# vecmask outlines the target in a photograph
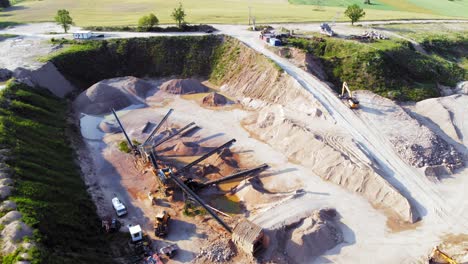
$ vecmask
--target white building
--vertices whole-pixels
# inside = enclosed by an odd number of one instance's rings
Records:
[[[92,36],[92,32],[90,31],[78,31],[74,33],[73,34],[74,39],[90,39]]]

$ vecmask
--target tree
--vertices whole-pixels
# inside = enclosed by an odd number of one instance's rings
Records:
[[[183,4],[179,2],[179,6],[173,10],[171,17],[175,20],[178,25],[178,26],[180,29],[185,21],[186,14],[182,5]]]
[[[66,34],[70,28],[71,25],[73,25],[73,21],[70,15],[68,10],[63,9],[57,11],[57,15],[55,16],[55,20],[57,23],[58,24],[62,26]]]
[[[10,7],[10,3],[9,0],[0,0],[0,8],[5,8]]]
[[[365,0],[364,3],[365,4],[366,4],[370,5],[371,3],[371,1],[369,0]]]
[[[352,24],[353,26],[355,21],[356,22],[365,15],[365,11],[356,4],[354,4],[349,6],[348,6],[345,12],[345,15],[351,19]]]
[[[147,31],[151,30],[154,26],[158,24],[159,22],[158,18],[152,13],[149,14],[149,15],[141,17],[138,22],[138,29],[141,31]]]

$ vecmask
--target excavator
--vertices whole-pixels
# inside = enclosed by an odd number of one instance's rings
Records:
[[[454,264],[458,264],[456,261],[445,253],[443,252],[436,246],[433,250],[430,258],[429,263],[440,263],[434,259],[438,259],[437,260],[441,259],[445,262],[442,263]]]
[[[342,91],[341,96],[340,94],[339,98],[346,101],[348,105],[351,109],[358,109],[359,107],[359,101],[355,98],[354,98],[352,93],[349,88],[346,82],[343,82]],[[346,91],[347,93],[344,92]]]

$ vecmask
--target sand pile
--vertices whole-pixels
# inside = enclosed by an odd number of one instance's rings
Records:
[[[174,153],[178,155],[185,156],[194,156],[199,154],[200,152],[200,148],[201,148],[197,143],[193,142],[188,142],[180,141],[174,146],[173,151]]]
[[[418,218],[407,199],[388,182],[374,171],[371,166],[372,162],[363,154],[347,134],[341,134],[335,126],[330,126],[327,131],[326,123],[322,121],[323,126],[320,131],[315,132],[309,125],[320,121],[315,118],[309,119],[300,115],[302,114],[277,105],[265,108],[256,115],[245,121],[245,126],[250,132],[285,154],[288,158],[301,164],[311,169],[313,173],[328,181],[332,182],[354,192],[361,193],[374,207],[382,209],[389,216],[407,222],[413,223]]]
[[[101,131],[105,133],[116,133],[121,131],[121,129],[117,123],[118,122],[111,122],[104,120],[98,124],[100,125],[98,126]]]
[[[55,95],[62,98],[75,89],[70,82],[64,78],[62,74],[58,71],[54,64],[48,62],[36,70],[32,70],[21,68],[17,68],[14,72],[13,76],[19,81],[33,87],[42,87],[47,89]]]
[[[357,95],[363,106],[363,111],[358,112],[362,119],[370,125],[378,128],[383,134],[393,145],[398,154],[408,163],[413,166],[420,168],[424,167],[443,166],[450,172],[463,166],[462,155],[451,145],[445,140],[425,126],[420,124],[419,122],[406,113],[404,109],[390,100],[366,91],[359,91]]]
[[[119,78],[111,79],[101,81],[95,84],[79,95],[76,99],[73,104],[75,111],[78,112],[93,115],[101,115],[99,114],[109,113],[112,108],[119,110],[127,107],[133,104],[144,104],[144,98],[151,87],[151,84],[135,77],[123,77]]]
[[[410,107],[412,116],[414,116],[421,122],[433,130],[440,133],[441,132],[451,139],[468,147],[468,126],[464,124],[466,123],[466,114],[468,111],[468,96],[464,95],[453,95],[451,96],[429,99],[416,103],[414,107]]]
[[[204,93],[209,91],[209,88],[204,85],[199,81],[195,79],[174,79],[164,83],[160,86],[160,90],[168,93],[175,94],[187,94],[200,93]]]
[[[318,211],[313,212],[312,216],[306,218],[299,222],[286,227],[286,230],[293,228],[293,229],[290,235],[290,239],[286,241],[285,248],[286,254],[297,263],[309,263],[313,258],[322,254],[326,251],[333,248],[337,245],[343,242],[343,235],[335,220],[337,213],[335,209],[323,209]]]
[[[213,92],[204,97],[202,101],[202,104],[208,106],[220,106],[225,105],[228,103],[228,99],[224,96],[218,93],[214,92]]]

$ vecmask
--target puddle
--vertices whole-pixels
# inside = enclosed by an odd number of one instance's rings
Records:
[[[240,201],[236,195],[229,195],[227,194],[225,195],[214,196],[210,199],[206,199],[208,200],[210,205],[223,212],[229,214],[240,214],[242,213],[242,209],[240,205]]]
[[[99,129],[99,125],[104,118],[99,116],[95,116],[83,114],[83,115],[80,120],[81,133],[84,138],[91,140],[101,140],[103,137],[105,133],[103,132]]]

